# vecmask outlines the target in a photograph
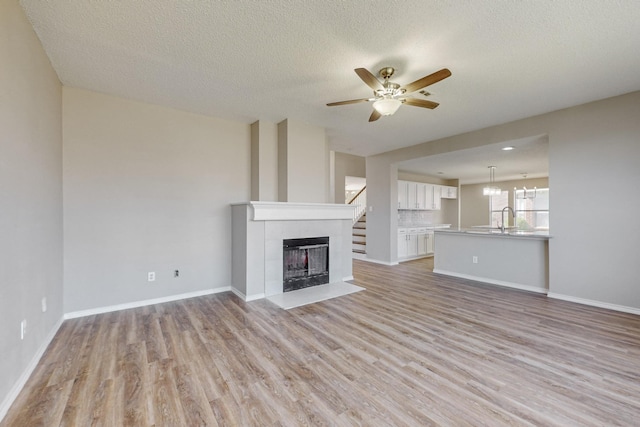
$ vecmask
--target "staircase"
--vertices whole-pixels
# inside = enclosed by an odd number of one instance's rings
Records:
[[[358,193],[348,204],[356,206],[354,213],[352,233],[352,253],[362,255],[366,254],[366,185]]]
[[[352,252],[358,254],[366,254],[366,213],[364,213],[353,226],[352,231]]]

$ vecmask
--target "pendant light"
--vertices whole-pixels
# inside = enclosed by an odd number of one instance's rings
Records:
[[[495,186],[495,171],[496,167],[494,166],[489,166],[490,174],[490,181],[489,186],[484,187],[483,190],[483,195],[488,196],[500,195],[502,191],[501,189]]]
[[[514,187],[514,190],[516,199],[532,199],[536,198],[537,192],[537,187],[534,186],[533,190],[527,189],[527,187],[523,185],[523,188],[519,195],[519,193],[516,187]],[[521,175],[523,175],[523,180],[526,180],[527,174],[525,173]]]

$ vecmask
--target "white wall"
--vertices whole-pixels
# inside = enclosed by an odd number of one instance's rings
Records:
[[[247,201],[250,195],[250,125],[243,124],[125,100],[79,89],[65,87],[63,93],[64,165],[65,289],[63,294],[66,313],[230,286],[231,282],[231,202]],[[146,274],[151,271],[156,272],[156,282],[148,282]],[[180,278],[173,278],[174,269],[180,269]]]
[[[0,251],[0,369],[0,420],[5,413],[62,318],[62,173],[61,85],[32,29],[17,1],[0,1]],[[27,319],[27,333],[24,340],[20,340],[20,321]],[[47,297],[47,311],[42,313],[41,298]]]
[[[635,259],[637,242],[640,238],[640,223],[636,219],[640,206],[640,193],[636,190],[640,179],[640,145],[637,140],[640,133],[640,91],[624,95],[418,145],[367,158],[368,198],[375,204],[379,215],[368,219],[367,256],[381,262],[393,262],[396,243],[390,232],[396,228],[397,220],[383,207],[395,205],[396,199],[394,165],[406,160],[537,135],[549,135],[549,157],[550,217],[552,238],[549,243],[550,285],[549,290],[552,295],[625,309],[640,309],[640,272]],[[377,178],[375,186],[369,176]]]

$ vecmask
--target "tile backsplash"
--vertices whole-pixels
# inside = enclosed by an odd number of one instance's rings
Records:
[[[398,210],[398,226],[401,227],[419,226],[433,224],[433,211],[419,210]]]

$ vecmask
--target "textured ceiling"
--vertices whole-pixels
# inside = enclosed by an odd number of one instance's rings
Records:
[[[250,123],[258,119],[276,122],[288,118],[326,127],[332,149],[359,155],[369,155],[506,122],[640,89],[640,2],[636,0],[436,1],[309,0],[223,1],[167,0],[76,1],[20,0],[63,84],[132,99]],[[407,83],[445,67],[451,69],[453,76],[429,87],[431,99],[441,104],[435,111],[403,105],[396,114],[368,124],[371,107],[368,103],[326,108],[328,102],[369,97],[371,92],[352,70],[362,66],[374,73],[385,65],[397,68],[393,81]]]

